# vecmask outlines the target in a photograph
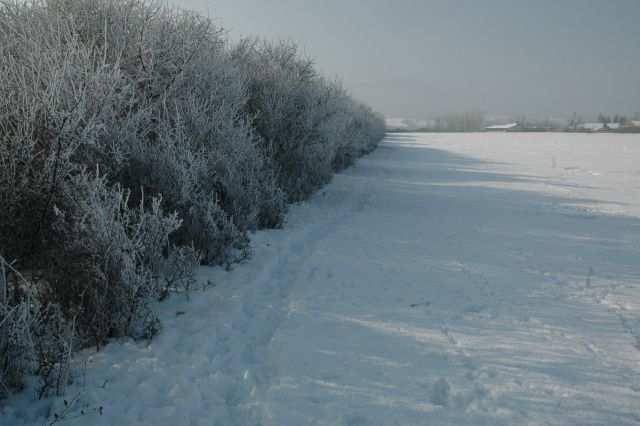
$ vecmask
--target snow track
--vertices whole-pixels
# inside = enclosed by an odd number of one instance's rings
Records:
[[[253,259],[228,271],[204,267],[200,272],[203,283],[212,282],[212,287],[185,297],[175,297],[160,306],[165,329],[149,345],[127,341],[110,345],[98,354],[88,351],[77,357],[77,364],[87,366],[69,392],[67,408],[61,400],[34,402],[28,391],[0,411],[0,425],[40,425],[55,420],[54,413],[61,415],[60,425],[426,425],[640,425],[640,138],[634,135],[503,134],[401,135],[390,135],[378,150],[342,174],[310,201],[294,206],[284,229],[260,232],[252,237]]]

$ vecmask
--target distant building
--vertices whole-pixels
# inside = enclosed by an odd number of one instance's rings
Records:
[[[620,123],[612,123],[592,122],[587,123],[582,123],[577,126],[577,130],[580,130],[590,132],[600,132],[612,130],[617,130],[621,127]]]
[[[625,122],[624,122],[621,128],[615,131],[625,133],[640,133],[640,120],[629,120]]]
[[[502,132],[519,130],[521,128],[520,127],[519,123],[515,122],[513,123],[505,124],[493,125],[485,127],[484,131],[502,131]]]

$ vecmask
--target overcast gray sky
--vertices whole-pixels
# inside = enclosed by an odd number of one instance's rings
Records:
[[[339,77],[354,95],[389,117],[426,118],[440,113],[477,109],[489,113],[505,113],[539,115],[595,114],[599,112],[631,114],[640,110],[640,0],[284,0],[173,0],[174,4],[207,13],[230,32],[232,39],[244,35],[258,35],[271,39],[287,38],[298,42],[306,54],[315,59],[320,69],[330,75]]]

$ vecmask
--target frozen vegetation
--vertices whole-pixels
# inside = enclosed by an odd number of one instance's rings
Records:
[[[352,99],[339,84],[319,76],[312,62],[299,54],[294,44],[247,40],[231,45],[210,19],[186,11],[170,9],[159,2],[136,0],[41,0],[0,3],[0,399],[24,387],[27,377],[37,377],[37,397],[63,393],[69,382],[77,380],[78,370],[69,370],[73,352],[86,347],[100,348],[112,338],[151,339],[163,326],[153,305],[171,293],[186,291],[196,283],[194,271],[199,264],[228,266],[249,256],[249,232],[281,226],[289,202],[305,199],[358,157],[372,150],[385,132],[383,119]],[[210,323],[212,331],[223,323]]]

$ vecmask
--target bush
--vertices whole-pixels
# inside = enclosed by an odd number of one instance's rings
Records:
[[[290,201],[298,201],[306,198],[316,189],[329,181],[336,166],[345,163],[349,164],[358,156],[373,149],[384,134],[384,120],[352,100],[338,83],[328,81],[317,74],[312,61],[300,57],[294,44],[284,42],[273,44],[247,39],[235,46],[232,52],[233,59],[239,64],[248,83],[249,91],[244,111],[252,120],[253,125],[262,139],[263,151],[275,165],[280,185],[286,193]]]
[[[52,392],[62,394],[69,380],[69,369],[74,335],[73,322],[66,321],[58,306],[50,303],[43,304],[44,295],[36,293],[45,289],[37,286],[33,280],[28,280],[0,255],[0,397],[8,395],[13,389],[20,389],[23,385],[23,377],[28,374],[36,373],[41,377],[42,385],[40,391],[40,398]]]
[[[157,330],[157,320],[148,305],[149,301],[159,298],[165,289],[160,274],[166,255],[171,249],[169,236],[180,227],[181,221],[176,213],[166,214],[161,208],[161,198],[152,198],[149,209],[145,209],[145,200],[142,196],[139,207],[130,207],[130,192],[117,185],[109,188],[105,178],[82,173],[72,179],[63,195],[61,208],[56,207],[56,219],[53,224],[53,237],[47,257],[50,268],[46,275],[55,300],[69,316],[77,309],[79,335],[89,337],[95,345],[100,346],[107,338],[120,336],[151,337]]]
[[[98,347],[114,336],[151,337],[160,325],[151,308],[153,301],[191,285],[196,264],[230,264],[248,256],[249,231],[282,225],[288,201],[301,201],[358,157],[374,148],[383,135],[382,119],[352,99],[338,83],[323,79],[291,43],[270,44],[248,39],[232,47],[209,18],[142,0],[40,0],[0,3],[0,188],[0,255],[11,255],[11,264],[0,257],[0,393],[19,388],[24,374],[39,373],[43,381],[43,394],[62,391],[68,379],[68,360],[72,350],[91,344]]]

